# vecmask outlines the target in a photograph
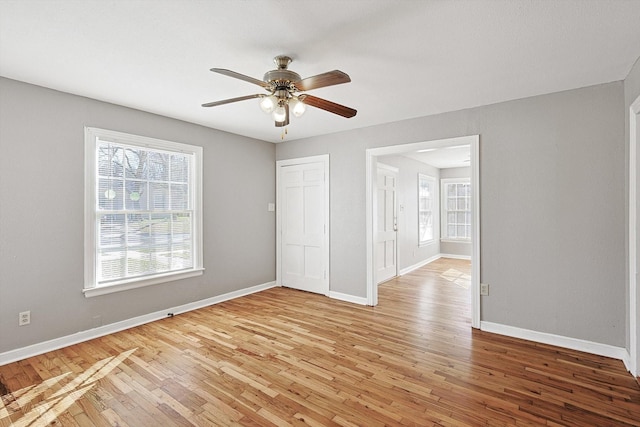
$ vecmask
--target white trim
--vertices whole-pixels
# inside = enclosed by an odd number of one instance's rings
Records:
[[[366,244],[367,269],[366,274],[367,304],[374,306],[378,304],[378,297],[374,271],[375,267],[373,246],[374,242],[373,205],[374,163],[377,156],[405,153],[422,149],[441,148],[464,145],[470,145],[470,158],[472,194],[472,278],[471,282],[472,312],[471,327],[476,328],[480,327],[480,235],[480,195],[479,162],[479,135],[468,136],[406,144],[367,149],[365,153],[366,169]]]
[[[377,167],[374,168],[374,160],[377,164],[373,151],[369,149],[365,151],[366,165],[365,201],[366,210],[365,214],[366,218],[366,258],[367,262],[366,275],[366,304],[370,306],[376,306],[378,302],[377,284],[375,284],[375,270],[374,251],[375,241],[374,237],[375,231],[373,209],[375,205],[374,193],[373,190],[375,181],[377,177],[373,177],[374,169],[377,175]]]
[[[17,349],[8,351],[0,354],[0,366],[55,350],[110,334],[165,318],[171,313],[175,315],[202,308],[240,297],[263,291],[276,286],[275,282],[269,282],[198,301],[151,313],[84,331]]]
[[[461,255],[440,253],[436,255],[419,262],[415,264],[405,268],[400,271],[399,275],[403,276],[422,267],[440,259],[443,258],[467,260],[471,261],[471,257],[466,255]]]
[[[398,154],[416,151],[423,149],[427,149],[432,148],[436,149],[443,148],[459,148],[470,144],[470,138],[474,139],[478,137],[478,135],[469,135],[471,136],[466,136],[447,138],[443,139],[396,145],[367,149],[366,151],[371,152],[373,156],[381,156]]]
[[[637,156],[638,150],[637,141],[640,130],[637,126],[638,121],[637,116],[640,112],[640,95],[631,105],[629,111],[629,181],[628,246],[629,306],[629,345],[628,358],[625,364],[628,370],[636,377],[640,374],[640,352],[638,338],[638,324],[640,321],[640,313],[638,313],[638,306],[640,302],[638,289],[637,272],[638,265],[637,258],[638,221],[637,206],[638,201],[637,184],[637,171],[638,165]]]
[[[445,187],[450,184],[471,184],[471,180],[470,177],[463,177],[459,178],[446,178],[440,179],[440,237],[441,235],[440,242],[471,243],[471,239],[461,238],[449,237],[448,232],[448,210],[446,200],[448,196]],[[470,206],[470,211],[473,211],[473,206]],[[472,194],[469,198],[471,203]]]
[[[481,330],[492,333],[526,340],[584,352],[625,361],[626,348],[619,347],[573,338],[563,336],[540,332],[489,322],[481,321]]]
[[[631,366],[631,356],[629,352],[625,349],[622,361],[623,361],[624,364],[626,369],[633,375],[635,376],[636,375],[632,373]]]
[[[82,290],[86,298],[119,292],[173,281],[199,276],[203,274],[204,270],[202,267],[198,269],[191,269],[186,271],[174,272],[163,274],[155,275],[151,277],[142,279],[126,280],[104,286],[100,286],[92,288],[86,288]]]
[[[330,298],[342,301],[356,304],[361,305],[367,305],[367,298],[359,297],[348,294],[341,293],[333,291],[329,291],[329,296]]]
[[[321,155],[311,156],[300,158],[288,159],[276,161],[276,282],[277,286],[282,286],[282,260],[281,256],[282,242],[282,237],[281,212],[280,208],[281,204],[281,198],[280,185],[282,168],[288,166],[322,162],[325,165],[323,170],[325,183],[325,219],[324,242],[325,252],[324,256],[325,274],[324,295],[329,296],[330,292],[330,193],[330,158],[328,153]]]
[[[458,259],[463,260],[467,260],[471,261],[472,259],[472,257],[468,255],[464,255],[452,254],[441,253],[440,256],[442,258]]]
[[[441,258],[443,254],[440,254],[433,256],[401,270],[400,271],[398,275],[403,276],[422,267],[431,263]]]
[[[480,217],[481,216],[480,207],[481,192],[480,181],[479,142],[479,135],[475,135],[474,139],[470,144],[470,153],[472,204],[472,231],[471,282],[472,315],[471,324],[473,328],[480,328],[481,317],[480,290],[481,273],[480,269],[481,261],[481,249],[480,230],[481,226]]]
[[[84,127],[84,134],[85,138],[84,143],[85,152],[84,165],[84,244],[85,259],[84,264],[84,281],[83,292],[88,297],[126,290],[154,284],[172,281],[201,274],[204,268],[203,245],[203,192],[202,185],[203,147],[199,146],[91,127]],[[96,174],[96,142],[98,138],[103,141],[111,141],[118,144],[135,145],[169,153],[180,153],[192,155],[193,177],[190,186],[193,216],[193,268],[187,271],[169,272],[165,274],[157,274],[150,278],[140,277],[126,278],[115,283],[108,283],[100,284],[96,283],[96,264],[97,260],[96,249],[97,230],[96,193],[97,189]]]
[[[440,241],[441,243],[445,243],[464,244],[471,244],[472,239],[457,239],[445,238],[441,238]]]

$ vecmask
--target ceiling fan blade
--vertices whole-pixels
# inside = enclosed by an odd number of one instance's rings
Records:
[[[222,105],[235,102],[251,99],[264,97],[266,95],[260,94],[256,94],[252,95],[249,95],[241,97],[232,98],[219,101],[212,102],[204,104],[202,104],[202,107],[210,107]]]
[[[344,72],[338,70],[334,70],[329,72],[306,78],[294,83],[296,87],[299,91],[306,91],[323,87],[347,83],[351,81],[350,77]]]
[[[357,110],[320,98],[305,94],[303,94],[298,97],[300,101],[308,105],[325,110],[326,111],[348,118],[354,117],[357,113]]]
[[[216,68],[212,68],[211,71],[231,77],[235,78],[251,83],[258,85],[266,89],[270,89],[270,85],[264,81],[256,79],[252,77],[248,76],[226,69]]]
[[[285,111],[285,120],[281,122],[275,122],[275,126],[278,127],[284,127],[288,125],[289,125],[289,105],[287,104],[284,105]]]

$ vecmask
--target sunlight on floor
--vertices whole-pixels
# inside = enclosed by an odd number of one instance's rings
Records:
[[[471,276],[456,269],[451,268],[441,274],[440,277],[461,287],[465,289],[469,289],[470,285]]]
[[[107,375],[137,350],[137,348],[124,352],[117,356],[104,359],[94,363],[91,367],[62,386],[58,384],[72,372],[62,374],[44,381],[38,385],[26,387],[0,397],[0,422],[15,413],[22,411],[23,407],[32,407],[32,401],[38,401],[39,396],[43,395],[40,402],[26,413],[11,424],[17,427],[36,425],[45,425],[54,421],[74,403],[93,387],[98,381]],[[55,393],[49,394],[53,387],[61,387]]]

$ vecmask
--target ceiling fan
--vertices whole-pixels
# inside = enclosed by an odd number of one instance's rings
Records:
[[[255,98],[261,98],[260,107],[265,113],[271,113],[277,127],[283,127],[289,125],[290,112],[297,117],[301,116],[305,111],[307,105],[314,107],[348,118],[355,117],[357,110],[314,96],[299,93],[314,89],[351,82],[350,76],[338,69],[303,79],[296,72],[287,69],[292,60],[289,56],[280,55],[274,58],[277,69],[268,71],[264,76],[262,81],[227,69],[212,68],[211,71],[258,85],[266,90],[267,94],[255,94],[202,104],[203,107],[212,107]]]

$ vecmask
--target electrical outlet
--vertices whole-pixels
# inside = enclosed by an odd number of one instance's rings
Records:
[[[19,312],[19,326],[24,326],[30,324],[30,311]]]
[[[483,296],[488,296],[489,294],[489,284],[483,283],[481,283],[480,286],[480,295]]]

